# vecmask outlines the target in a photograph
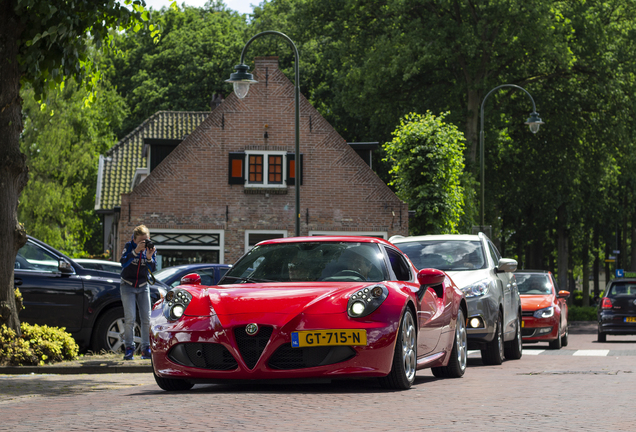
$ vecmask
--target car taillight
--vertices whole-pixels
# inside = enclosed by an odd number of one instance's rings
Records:
[[[607,297],[606,297],[602,299],[601,308],[604,309],[610,309],[613,307],[611,299]]]

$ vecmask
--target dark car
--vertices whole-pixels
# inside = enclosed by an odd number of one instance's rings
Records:
[[[636,334],[636,278],[623,278],[610,281],[598,307],[598,342],[606,342],[606,335],[632,335]]]
[[[207,286],[216,285],[225,274],[232,266],[228,264],[185,264],[164,268],[154,273],[156,281],[156,285],[168,289],[180,285],[181,278],[186,275],[192,273],[197,273],[201,278],[201,284]]]
[[[567,299],[571,293],[567,291],[559,291],[554,277],[550,271],[538,270],[524,270],[515,272],[519,294],[521,298],[522,312],[522,338],[524,342],[549,342],[550,349],[558,349],[568,345],[569,328]]]
[[[29,236],[26,244],[18,251],[14,266],[14,285],[22,292],[24,308],[19,314],[20,320],[25,323],[60,327],[64,327],[74,338],[82,350],[90,349],[94,351],[106,350],[119,351],[123,344],[123,310],[120,298],[120,280],[119,275],[100,270],[94,270],[83,267],[70,258],[45,243]],[[166,290],[162,287],[151,286],[151,302],[156,302]],[[139,324],[135,328],[135,341],[138,346],[140,342]]]

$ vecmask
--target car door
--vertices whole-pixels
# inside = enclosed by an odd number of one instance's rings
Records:
[[[419,328],[417,342],[418,346],[417,351],[417,356],[422,357],[432,352],[437,345],[440,338],[443,325],[440,323],[443,307],[443,296],[440,298],[433,287],[421,287],[416,280],[416,276],[401,253],[392,248],[385,247],[391,267],[398,281],[402,281],[407,284],[412,291],[417,293],[418,305],[417,319]]]
[[[78,331],[81,327],[84,308],[84,296],[82,279],[74,273],[68,274],[59,271],[59,257],[48,250],[33,242],[29,241],[17,252],[14,268],[14,284],[20,291],[23,297],[24,309],[18,314],[21,322],[59,327],[64,327],[70,332]]]
[[[495,275],[498,280],[497,284],[501,287],[503,298],[504,314],[503,318],[504,334],[516,331],[516,321],[518,313],[518,304],[515,300],[519,296],[515,294],[517,289],[514,274],[511,272],[496,272]],[[496,267],[498,264],[500,259],[502,258],[499,252],[492,242],[488,240],[488,247]]]

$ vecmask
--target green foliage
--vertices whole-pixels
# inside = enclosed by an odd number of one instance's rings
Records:
[[[570,306],[568,309],[568,322],[579,321],[597,321],[597,308],[593,306],[584,307],[580,306]]]
[[[22,337],[17,337],[15,332],[4,325],[0,328],[0,364],[17,365],[37,365],[75,359],[80,349],[71,335],[62,328],[34,325],[22,323],[21,327]]]
[[[127,32],[116,35],[115,41],[120,50],[109,54],[101,65],[109,79],[125,99],[131,111],[118,135],[122,137],[158,110],[191,111],[209,111],[213,96],[217,94],[226,95],[231,92],[231,85],[224,82],[233,71],[233,66],[239,62],[240,52],[246,41],[247,25],[245,17],[225,8],[219,1],[208,3],[204,8],[185,7],[181,9],[163,10],[152,14],[162,29],[162,38],[156,45],[149,29],[137,33]]]
[[[19,289],[20,288],[15,288],[14,292],[15,298],[16,310],[18,313],[22,310],[24,309],[23,301],[23,297]]]
[[[396,130],[392,141],[384,145],[388,161],[392,166],[390,172],[392,179],[390,185],[394,186],[399,197],[407,202],[410,210],[415,210],[415,217],[410,223],[411,234],[456,233],[463,213],[463,189],[460,183],[464,165],[463,160],[464,136],[455,125],[445,123],[444,119],[450,113],[444,113],[436,117],[428,111],[425,115],[411,114],[404,117]]]
[[[40,101],[47,91],[61,85],[67,78],[74,77],[77,82],[83,82],[90,91],[95,87],[100,78],[91,50],[93,46],[99,49],[111,49],[115,33],[130,29],[136,32],[151,25],[150,14],[145,9],[141,0],[110,1],[76,0],[72,2],[62,1],[18,0],[14,9],[24,28],[20,36],[19,61],[21,72],[21,84],[30,83],[34,90],[34,96]],[[153,27],[155,43],[159,40],[160,34],[156,33],[159,29]]]
[[[45,104],[39,105],[33,98],[34,90],[27,86],[22,92],[24,130],[20,139],[21,151],[26,155],[30,173],[30,180],[23,192],[19,205],[19,218],[29,234],[73,256],[79,255],[90,238],[96,239],[96,247],[87,252],[96,253],[100,251],[101,228],[99,218],[94,212],[98,160],[99,156],[117,142],[113,130],[119,127],[126,113],[126,108],[121,97],[104,82],[95,88],[96,103],[86,107],[84,103],[87,92],[71,81],[63,90],[54,90],[49,93]]]

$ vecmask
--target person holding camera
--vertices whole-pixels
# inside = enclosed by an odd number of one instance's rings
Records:
[[[133,330],[136,316],[136,307],[139,311],[141,327],[141,359],[150,359],[149,326],[151,306],[150,301],[150,293],[148,281],[148,272],[156,270],[156,249],[150,238],[149,229],[143,224],[134,229],[132,239],[125,246],[120,261],[122,266],[120,287],[121,299],[124,311],[124,333],[125,351],[124,360],[133,360],[135,349]]]

